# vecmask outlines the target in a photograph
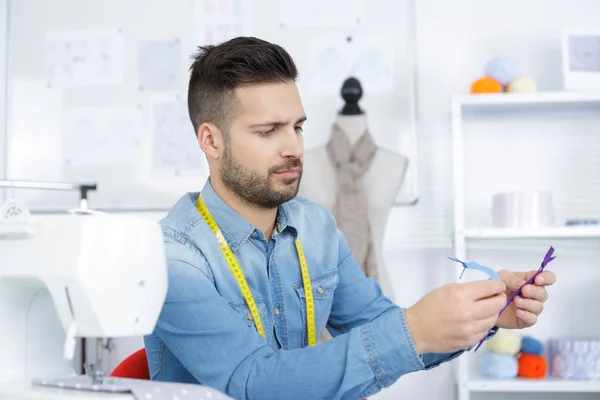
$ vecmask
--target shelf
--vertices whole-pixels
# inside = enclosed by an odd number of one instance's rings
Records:
[[[600,226],[577,226],[573,227],[553,227],[537,229],[494,228],[478,229],[467,229],[461,232],[466,239],[501,239],[542,238],[600,238]]]
[[[513,106],[526,105],[530,106],[543,105],[562,105],[588,103],[598,103],[600,106],[600,92],[570,92],[566,91],[562,92],[556,92],[518,93],[501,93],[479,94],[460,95],[452,97],[454,104],[459,106],[468,107]]]
[[[550,378],[538,380],[520,379],[498,380],[472,380],[468,382],[468,387],[471,392],[539,392],[588,393],[595,393],[600,392],[600,380],[596,381],[587,381],[565,380],[553,379]]]

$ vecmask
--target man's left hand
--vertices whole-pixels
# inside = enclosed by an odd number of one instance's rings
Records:
[[[516,296],[508,307],[504,311],[497,321],[497,326],[501,328],[512,329],[521,329],[533,326],[536,322],[543,309],[543,304],[548,300],[548,293],[545,287],[552,285],[557,281],[554,273],[550,271],[544,271],[535,278],[534,282],[523,287],[521,295]],[[499,275],[507,287],[506,294],[508,298],[538,271],[520,272],[512,272],[505,270],[501,270]]]

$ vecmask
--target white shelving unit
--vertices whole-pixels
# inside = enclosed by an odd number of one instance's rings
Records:
[[[471,392],[476,392],[513,393],[517,392],[522,393],[589,393],[600,393],[600,381],[572,381],[548,379],[544,379],[539,381],[531,380],[508,380],[504,381],[500,380],[471,380],[468,384],[468,390]]]
[[[555,227],[557,228],[537,229],[519,229],[499,228],[477,229],[464,229],[459,233],[467,239],[524,239],[529,238],[533,239],[538,238],[542,239],[559,238],[600,238],[600,227]]]
[[[591,239],[600,238],[600,226],[568,226],[526,230],[502,228],[467,228],[466,220],[464,166],[463,164],[464,156],[463,118],[465,113],[489,112],[509,114],[513,110],[576,107],[581,108],[591,105],[595,107],[600,106],[600,93],[566,92],[541,92],[537,93],[506,93],[456,96],[452,99],[451,112],[451,126],[453,138],[454,170],[453,184],[454,188],[454,255],[460,259],[467,259],[467,247],[471,242],[483,240],[558,239]],[[576,381],[547,379],[539,380],[514,379],[510,380],[489,380],[470,376],[469,357],[463,356],[457,360],[456,376],[458,387],[458,400],[470,400],[472,394],[485,392],[492,393],[526,392],[531,393],[600,393],[600,381]]]

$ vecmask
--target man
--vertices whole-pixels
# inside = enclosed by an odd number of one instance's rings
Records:
[[[331,214],[325,208],[297,194],[302,174],[303,146],[302,127],[306,117],[295,83],[298,72],[289,54],[279,46],[254,38],[236,38],[220,45],[203,47],[191,67],[188,96],[189,112],[200,146],[208,161],[211,175],[200,193],[188,193],[180,199],[162,222],[168,259],[169,283],[167,298],[153,334],[144,338],[152,379],[206,384],[237,399],[358,399],[376,393],[406,373],[435,367],[456,357],[490,334],[491,328],[523,328],[534,324],[548,296],[544,285],[554,284],[555,276],[545,271],[498,319],[508,296],[532,274],[500,272],[503,281],[485,280],[461,284],[450,283],[431,292],[410,308],[400,308],[383,295],[375,280],[367,279],[360,271]],[[334,338],[315,347],[315,341],[326,328]]]

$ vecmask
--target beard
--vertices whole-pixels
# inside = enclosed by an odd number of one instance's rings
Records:
[[[298,194],[302,173],[302,161],[298,158],[287,158],[284,163],[269,169],[265,175],[249,169],[241,164],[233,157],[230,146],[227,145],[220,168],[221,179],[224,185],[236,196],[243,201],[261,208],[270,209],[278,207],[279,205],[292,199]],[[274,174],[291,169],[293,168],[300,168],[298,176],[294,178],[282,179]]]

